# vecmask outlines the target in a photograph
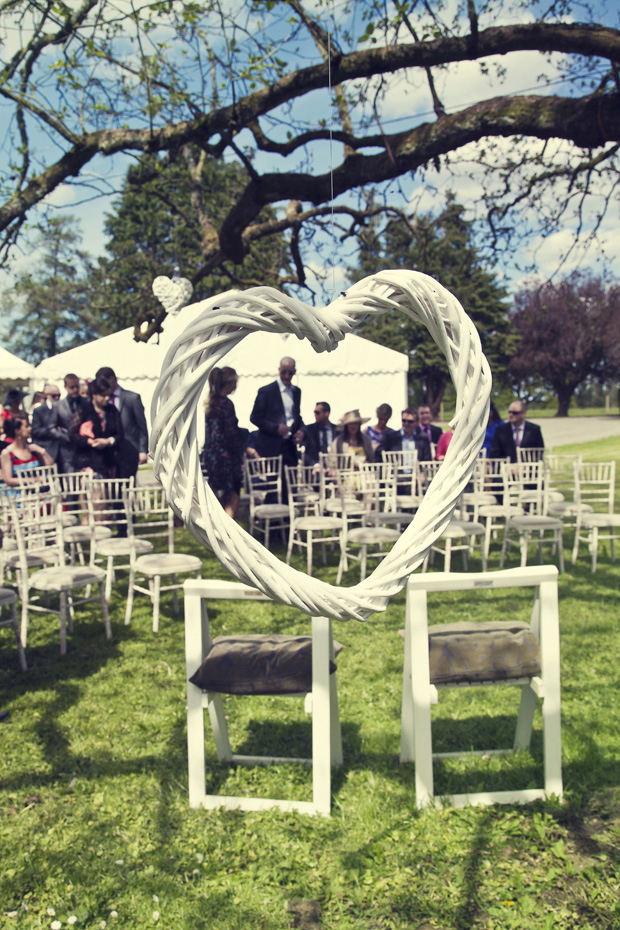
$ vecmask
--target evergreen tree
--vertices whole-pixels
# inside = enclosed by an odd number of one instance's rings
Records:
[[[174,158],[147,156],[129,170],[121,195],[114,204],[114,211],[106,216],[105,230],[109,238],[105,256],[100,259],[92,282],[93,298],[107,331],[113,331],[141,321],[151,321],[162,311],[161,306],[152,293],[152,281],[159,275],[172,276],[175,270],[194,284],[194,299],[202,299],[233,287],[245,287],[276,283],[286,260],[281,237],[261,239],[252,244],[244,261],[238,265],[223,261],[207,272],[203,255],[217,242],[219,225],[230,207],[231,199],[238,195],[247,181],[242,169],[237,163],[226,163],[188,147]]]
[[[351,276],[356,280],[382,269],[405,268],[420,271],[432,277],[454,294],[476,326],[497,387],[505,382],[507,364],[513,352],[516,338],[510,319],[506,292],[493,273],[481,260],[476,244],[473,224],[464,218],[464,208],[449,194],[445,206],[438,216],[428,214],[407,222],[401,218],[391,220],[381,229],[370,227],[364,231],[361,242],[359,265]],[[377,318],[371,317],[359,327],[360,335],[409,355],[409,387],[415,401],[427,403],[436,416],[450,379],[447,366],[442,352],[435,344],[425,327],[397,314],[384,314]]]
[[[98,322],[90,304],[88,281],[90,266],[89,256],[78,248],[82,238],[75,220],[71,215],[49,218],[42,225],[33,246],[40,251],[33,263],[37,270],[18,273],[12,287],[4,291],[0,299],[3,315],[10,319],[2,336],[10,350],[36,365],[43,359],[87,342],[100,335]]]

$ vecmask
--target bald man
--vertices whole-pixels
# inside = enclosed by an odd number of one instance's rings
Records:
[[[295,360],[289,357],[283,357],[280,362],[277,380],[259,389],[250,418],[252,423],[258,428],[257,450],[261,456],[268,457],[282,455],[283,465],[296,465],[298,460],[297,445],[304,440],[304,425],[300,412],[301,390],[291,382],[296,372]]]
[[[54,418],[54,409],[61,396],[60,388],[52,383],[44,385],[44,400],[32,411],[32,440],[41,446],[48,452],[53,462],[58,463],[59,449],[61,437],[55,425]]]

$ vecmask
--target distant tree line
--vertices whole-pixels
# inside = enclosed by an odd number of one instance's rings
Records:
[[[41,226],[36,267],[16,275],[14,285],[0,296],[5,321],[4,340],[13,352],[35,363],[44,358],[142,320],[149,325],[159,313],[150,287],[155,276],[176,270],[194,281],[196,300],[233,288],[285,282],[291,253],[277,236],[255,240],[241,266],[223,264],[206,275],[200,240],[211,233],[203,211],[217,221],[225,215],[228,192],[241,182],[238,167],[187,149],[181,160],[146,155],[129,173],[104,227],[108,237],[105,254],[95,261],[82,250],[80,231],[72,217],[54,217]],[[357,267],[348,269],[351,282],[385,268],[412,268],[434,277],[457,297],[476,326],[493,373],[495,395],[508,390],[531,401],[551,395],[557,399],[557,415],[566,416],[577,392],[620,384],[620,284],[588,272],[575,272],[559,282],[529,281],[510,298],[494,267],[482,259],[474,225],[465,218],[465,208],[450,195],[438,213],[406,217],[400,211],[387,219],[371,219],[360,229]],[[359,327],[358,334],[408,355],[411,400],[428,404],[436,416],[451,385],[445,359],[424,328],[397,314],[369,318]]]

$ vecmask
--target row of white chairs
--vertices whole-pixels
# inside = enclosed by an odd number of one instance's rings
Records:
[[[438,553],[444,558],[444,570],[450,571],[454,553],[461,551],[466,571],[471,553],[479,551],[483,570],[487,567],[492,538],[502,537],[500,568],[513,548],[518,550],[521,565],[526,566],[530,544],[535,542],[540,562],[546,545],[564,572],[564,530],[567,525],[575,529],[573,563],[577,561],[579,546],[585,540],[592,555],[592,571],[596,570],[599,542],[610,541],[612,560],[620,517],[614,514],[615,463],[583,463],[580,456],[544,454],[544,450],[527,450],[521,461],[513,464],[507,459],[478,459],[470,484],[457,505],[454,517],[427,555],[424,571]],[[442,463],[418,461],[415,453],[391,453],[382,464],[363,464],[353,469],[350,456],[325,456],[319,466],[286,467],[288,503],[282,500],[283,479],[280,458],[262,459],[246,463],[251,533],[264,532],[267,547],[272,532],[288,533],[288,562],[296,545],[307,552],[307,572],[312,573],[314,546],[332,545],[341,544],[338,584],[351,559],[359,559],[363,579],[369,557],[383,558],[386,546],[394,543],[411,519]]]
[[[497,572],[458,574],[439,573],[414,575],[409,579],[403,636],[405,641],[401,725],[400,763],[415,762],[416,807],[445,803],[456,805],[529,802],[541,798],[562,795],[558,586],[555,566],[537,566]],[[227,600],[265,600],[265,596],[249,586],[228,581],[203,580],[185,583],[189,806],[254,811],[270,809],[329,815],[331,808],[331,770],[344,762],[336,681],[337,649],[333,640],[331,619],[313,617],[311,637],[258,634],[237,637],[231,632],[213,639],[209,623],[211,605],[220,599],[219,612],[225,611]],[[544,778],[542,786],[528,785],[508,791],[466,792],[441,799],[435,796],[433,762],[436,758],[466,755],[462,752],[433,753],[431,707],[438,700],[438,691],[450,687],[458,692],[493,685],[516,687],[521,692],[513,748],[477,751],[484,756],[529,749],[537,700],[542,699]],[[283,694],[304,697],[306,711],[312,714],[312,758],[302,759],[236,754],[231,743],[226,715],[233,703],[222,701],[224,695]],[[212,726],[218,761],[235,765],[302,763],[312,766],[312,801],[219,794],[207,788],[210,765],[205,748],[205,719],[207,715]],[[468,591],[471,605],[468,615],[475,616],[477,599],[500,600],[495,606],[500,619],[486,622],[462,621],[463,607],[456,607],[457,623],[427,624],[427,597],[443,591]],[[529,621],[506,620],[502,597],[503,589],[531,587],[535,589]],[[449,603],[443,611],[444,619],[451,620]],[[291,655],[296,655],[295,674],[291,674]]]
[[[117,571],[125,570],[129,576],[125,623],[130,623],[135,592],[148,595],[153,603],[153,631],[158,631],[161,592],[174,591],[174,610],[178,611],[177,592],[182,583],[176,576],[191,574],[200,578],[203,562],[196,556],[174,552],[174,522],[163,491],[159,486],[135,488],[133,479],[99,479],[88,473],[57,474],[51,469],[33,469],[31,475],[24,475],[18,493],[0,493],[1,517],[4,540],[0,565],[3,578],[11,579],[15,589],[3,586],[0,601],[11,608],[13,626],[17,596],[21,601],[21,626],[18,639],[22,649],[27,645],[29,616],[33,611],[58,613],[60,620],[60,651],[65,654],[67,646],[67,630],[71,630],[74,611],[79,604],[92,600],[91,587],[97,587],[106,636],[111,637],[108,607]],[[59,597],[58,610],[51,611],[49,603],[51,593]],[[163,541],[164,552],[154,552],[156,540]],[[162,578],[170,577],[172,583],[162,587]],[[76,593],[82,589],[85,593],[76,600]]]

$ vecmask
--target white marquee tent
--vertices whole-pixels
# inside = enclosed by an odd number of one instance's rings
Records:
[[[32,378],[34,370],[34,366],[11,353],[2,347],[0,347],[0,381],[4,382],[13,381],[28,381]]]
[[[248,336],[222,360],[222,364],[234,367],[240,376],[238,388],[233,397],[240,425],[252,428],[249,418],[257,389],[276,378],[280,358],[288,355],[296,359],[297,369],[295,382],[302,390],[302,415],[306,423],[314,422],[313,408],[316,401],[327,400],[332,406],[332,419],[338,419],[348,410],[358,408],[364,417],[373,417],[378,404],[389,403],[397,414],[407,402],[407,356],[349,333],[333,352],[317,354],[307,340],[299,340],[296,336],[258,332]],[[200,304],[194,304],[167,318],[159,342],[137,343],[133,338],[133,328],[129,328],[44,360],[34,371],[32,390],[40,389],[46,381],[61,385],[65,375],[71,373],[90,379],[100,366],[113,367],[121,386],[141,394],[149,420],[151,401],[168,347],[201,310]]]

